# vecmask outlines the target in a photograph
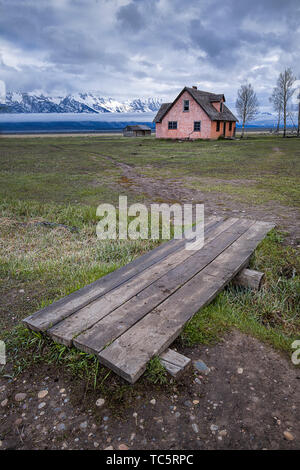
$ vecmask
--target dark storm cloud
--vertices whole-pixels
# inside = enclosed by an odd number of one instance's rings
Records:
[[[1,38],[10,41],[15,45],[25,48],[35,49],[45,46],[45,40],[49,39],[48,34],[48,28],[52,26],[59,26],[60,22],[57,13],[53,7],[49,6],[49,2],[40,1],[38,2],[30,2],[15,0],[0,0],[0,24]]]
[[[19,89],[27,91],[38,88],[50,93],[54,91],[81,91],[98,90],[107,95],[129,97],[140,95],[160,95],[170,99],[185,85],[197,84],[203,88],[225,93],[226,97],[233,100],[238,86],[247,79],[252,81],[261,97],[265,99],[276,81],[277,74],[284,68],[291,66],[296,74],[300,75],[299,55],[300,33],[299,21],[300,11],[300,0],[225,0],[106,0],[0,0],[0,77],[6,81],[9,89]]]
[[[117,18],[120,22],[122,28],[128,29],[132,31],[139,31],[143,27],[144,23],[144,19],[142,15],[139,10],[139,5],[136,3],[130,3],[127,5],[123,6],[118,10],[117,14]]]

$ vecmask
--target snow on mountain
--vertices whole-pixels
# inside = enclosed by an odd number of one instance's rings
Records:
[[[258,112],[256,116],[255,120],[252,121],[247,123],[249,125],[253,127],[257,126],[262,127],[277,127],[277,125],[278,117],[276,113],[264,112]],[[289,126],[293,126],[295,122],[296,118],[296,116],[294,112],[289,112],[287,116],[287,125]],[[280,125],[283,125],[283,118],[281,118],[281,122]],[[241,125],[241,122],[238,124]]]
[[[51,97],[46,95],[41,92],[41,94],[9,92],[6,96],[6,103],[7,111],[14,113],[109,113],[154,112],[158,110],[161,104],[162,100],[155,98],[138,98],[131,101],[129,100],[122,102],[109,97],[102,97],[96,94],[90,93],[79,93],[62,97],[61,96]]]
[[[160,107],[162,100],[157,98],[138,98],[131,100],[119,101],[111,97],[104,97],[96,93],[80,93],[64,96],[55,96],[51,97],[41,91],[34,93],[8,92],[6,96],[6,106],[1,112],[8,112],[12,114],[21,113],[87,113],[92,114],[115,113],[155,113]],[[272,113],[263,108],[257,114],[255,120],[247,123],[248,126],[273,127],[277,126],[277,118],[276,113]],[[292,118],[288,115],[287,122],[288,125],[293,125],[297,119],[294,111]],[[230,106],[235,113],[234,105]],[[241,122],[237,125],[241,127]]]

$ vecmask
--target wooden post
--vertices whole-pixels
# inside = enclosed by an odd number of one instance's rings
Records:
[[[240,286],[257,290],[259,290],[261,287],[264,275],[264,273],[246,268],[240,271],[237,276],[233,279],[233,283]]]

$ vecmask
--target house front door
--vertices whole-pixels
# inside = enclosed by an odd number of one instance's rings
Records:
[[[224,122],[223,125],[223,135],[225,138],[226,132],[226,122]]]

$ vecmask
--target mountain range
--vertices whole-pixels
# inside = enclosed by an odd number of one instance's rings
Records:
[[[16,92],[8,92],[6,95],[6,111],[13,113],[104,113],[132,113],[155,112],[160,108],[162,100],[155,98],[138,98],[133,100],[119,101],[109,97],[104,97],[91,93],[79,93],[65,96],[51,97],[44,94],[40,94]]]
[[[103,115],[103,113],[116,113],[121,115],[123,113],[137,113],[142,115],[144,113],[156,113],[161,106],[162,100],[158,98],[138,98],[131,100],[120,101],[110,97],[104,97],[96,93],[81,93],[71,94],[64,96],[50,96],[44,93],[7,92],[6,97],[6,106],[0,112],[11,116],[19,114],[47,114],[51,113],[60,114],[66,113],[73,114],[87,113],[93,115]],[[262,110],[256,114],[255,120],[246,124],[250,127],[276,127],[277,123],[277,118],[276,113],[267,112]],[[296,112],[288,114],[287,123],[289,126],[293,126],[297,120]],[[234,105],[229,107],[235,112]],[[239,122],[237,127],[241,127],[241,122]]]

